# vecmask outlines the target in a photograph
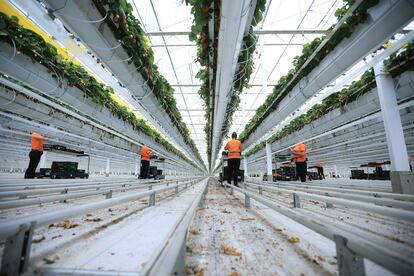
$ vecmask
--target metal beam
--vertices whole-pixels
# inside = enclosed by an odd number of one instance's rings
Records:
[[[299,29],[297,30],[258,30],[254,31],[254,33],[259,35],[270,34],[300,34],[325,34],[327,30],[317,30],[303,29]],[[150,36],[185,36],[190,34],[190,32],[188,31],[156,31],[152,32],[148,32],[147,35]]]

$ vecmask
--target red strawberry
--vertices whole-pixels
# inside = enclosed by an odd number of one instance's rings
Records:
[[[116,15],[113,19],[114,24],[115,23],[118,23],[119,21],[119,19]]]
[[[127,23],[126,18],[122,18],[122,23],[125,24]]]

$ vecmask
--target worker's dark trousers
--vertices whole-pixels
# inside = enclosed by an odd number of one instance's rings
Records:
[[[32,150],[29,154],[30,161],[24,177],[26,179],[30,179],[35,178],[35,172],[42,156],[43,152],[35,150]]]
[[[142,179],[146,179],[148,178],[148,174],[150,163],[150,161],[146,160],[141,160],[140,177],[138,178]]]
[[[307,163],[305,162],[296,162],[296,171],[297,177],[299,177],[301,181],[302,182],[306,182],[307,170]]]
[[[236,185],[237,187],[238,175],[239,175],[240,159],[238,158],[234,158],[232,159],[228,159],[229,178],[228,182],[229,184],[231,183],[231,179],[233,179],[235,187]]]
[[[323,167],[319,167],[317,168],[319,179],[325,179]]]

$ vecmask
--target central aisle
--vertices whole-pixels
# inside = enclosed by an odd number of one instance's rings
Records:
[[[245,208],[239,198],[229,194],[220,186],[210,179],[209,186],[209,191],[206,196],[205,207],[198,210],[190,230],[189,236],[187,240],[186,274],[191,275],[263,275],[331,275],[318,262],[311,259],[296,243],[295,237],[288,237],[249,210]],[[320,262],[324,262],[324,257],[320,255]]]

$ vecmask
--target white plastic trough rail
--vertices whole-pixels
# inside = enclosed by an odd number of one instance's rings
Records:
[[[132,182],[122,182],[114,181],[113,183],[101,184],[94,184],[90,185],[89,183],[78,185],[79,184],[73,185],[59,185],[46,187],[42,187],[39,189],[30,189],[2,191],[0,193],[0,198],[11,197],[23,197],[28,196],[49,194],[58,193],[64,192],[65,193],[77,191],[93,189],[97,190],[105,188],[119,187],[134,186],[142,187],[150,185],[167,184],[176,182],[176,183],[188,180],[184,179],[182,180],[163,180],[156,182]]]
[[[139,199],[149,196],[149,203],[152,207],[155,203],[155,194],[173,189],[177,192],[178,185],[174,185],[168,187],[151,190],[143,192],[137,192],[113,198],[91,203],[70,207],[66,209],[24,216],[16,219],[10,219],[2,221],[0,228],[0,238],[5,238],[6,242],[2,260],[1,273],[5,273],[8,275],[16,275],[22,273],[27,267],[30,251],[32,235],[35,228],[47,225],[51,223],[104,208]],[[192,185],[196,184],[200,180],[193,180],[188,184]]]
[[[414,209],[414,204],[407,202],[400,202],[393,200],[382,200],[388,202],[390,207],[378,206],[372,203],[367,203],[359,201],[358,197],[347,199],[343,199],[336,197],[312,194],[307,192],[294,191],[287,189],[272,187],[245,182],[245,186],[254,186],[260,189],[259,191],[282,192],[290,194],[298,198],[302,197],[319,201],[327,203],[335,204],[360,210],[376,213],[381,215],[409,221],[414,221],[414,212],[412,212]],[[411,211],[399,209],[393,208],[400,204],[398,203],[403,203],[407,209],[411,210]],[[300,204],[298,201],[297,205],[299,208]]]
[[[152,190],[154,186],[160,186],[165,185],[168,187],[171,182],[167,182],[163,183],[151,184],[144,186],[137,186],[127,187],[123,185],[119,186],[119,185],[110,187],[96,188],[91,191],[87,188],[88,191],[78,192],[80,189],[67,193],[70,191],[63,190],[60,195],[49,195],[40,197],[21,199],[4,201],[0,201],[0,210],[27,206],[60,201],[65,201],[71,199],[76,199],[96,195],[105,195],[105,199],[112,198],[114,192],[124,192],[132,190],[143,189],[148,188],[146,189]],[[189,180],[179,184],[178,181],[172,181],[175,183],[172,187],[186,186],[193,181]]]
[[[84,181],[80,182],[66,181],[61,183],[49,184],[38,185],[34,184],[30,184],[16,185],[14,188],[13,185],[9,185],[6,187],[0,187],[0,197],[17,196],[34,194],[39,193],[55,192],[59,192],[63,189],[72,189],[76,190],[78,188],[82,189],[85,188],[95,188],[115,186],[124,185],[143,185],[161,183],[168,183],[188,180],[190,177],[178,179],[171,179],[151,180],[141,181],[137,179],[129,180],[128,181],[113,179],[112,181],[96,182],[90,182]],[[195,177],[191,177],[192,179]],[[24,193],[28,192],[28,194]]]
[[[365,275],[365,271],[363,261],[364,257],[383,267],[399,275],[413,275],[414,271],[414,265],[412,257],[401,252],[397,247],[384,244],[384,238],[375,237],[366,232],[358,231],[349,226],[341,225],[333,225],[331,220],[321,216],[316,216],[299,208],[294,209],[288,208],[265,198],[261,195],[249,192],[243,189],[231,186],[224,182],[224,185],[245,195],[245,204],[246,208],[250,208],[250,199],[253,199],[260,203],[305,226],[319,234],[335,242],[336,246],[339,276],[358,275]]]
[[[252,144],[284,118],[293,112],[308,99],[327,85],[349,68],[381,45],[391,36],[401,29],[413,19],[414,15],[414,0],[399,0],[393,1],[385,0],[381,0],[378,4],[368,10],[369,17],[366,22],[359,25],[349,38],[344,40],[329,54],[322,61],[308,76],[300,81],[280,103],[278,108],[262,122],[260,126],[249,137],[245,142],[246,148]]]
[[[60,87],[58,81],[50,75],[42,64],[37,63],[33,64],[31,59],[21,54],[16,54],[11,46],[5,43],[0,43],[0,70],[6,74],[45,94],[65,103],[70,103],[71,106],[89,116],[95,118],[102,123],[98,126],[106,125],[112,127],[116,130],[113,134],[137,145],[137,142],[152,145],[154,151],[166,157],[181,163],[186,163],[182,160],[178,160],[174,154],[168,151],[161,146],[154,142],[152,138],[136,131],[131,126],[115,116],[107,109],[102,107],[95,103],[90,99],[83,97],[86,95],[76,87],[68,87],[65,81],[62,88]]]
[[[50,1],[46,1],[51,8],[56,10],[55,15],[75,34],[99,57],[112,73],[114,73],[123,85],[125,85],[132,95],[132,103],[137,109],[146,114],[150,121],[155,121],[157,126],[161,126],[164,132],[176,142],[189,154],[196,163],[200,163],[193,152],[185,142],[181,134],[170,117],[162,107],[152,91],[146,85],[144,80],[134,64],[127,64],[131,58],[125,51],[120,43],[114,36],[110,27],[106,24],[101,15],[91,0],[74,1],[56,0]]]
[[[279,182],[271,182],[250,181],[256,184],[260,184],[267,185],[272,187],[276,186],[281,187],[288,189],[295,189],[312,192],[322,192],[331,194],[336,193],[344,196],[344,197],[348,194],[361,195],[373,197],[377,198],[390,198],[399,200],[403,201],[407,201],[414,202],[414,196],[412,195],[392,193],[390,192],[368,191],[359,189],[359,186],[355,189],[339,188],[334,187],[317,185],[311,184],[312,185],[291,184]]]
[[[233,87],[233,81],[237,67],[237,63],[244,36],[247,34],[252,20],[252,15],[256,6],[256,1],[239,0],[241,1],[225,0],[221,3],[220,15],[221,19],[218,35],[218,50],[216,78],[217,79],[214,100],[213,118],[215,118],[212,127],[212,167],[217,155],[217,151],[222,139],[222,130],[226,113]]]

